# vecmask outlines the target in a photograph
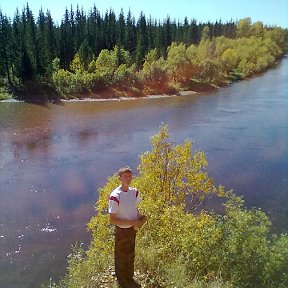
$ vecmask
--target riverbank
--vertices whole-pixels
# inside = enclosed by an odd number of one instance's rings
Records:
[[[62,102],[88,102],[119,101],[123,101],[140,99],[150,99],[183,96],[199,93],[206,93],[214,91],[220,87],[213,84],[207,83],[196,83],[193,90],[182,90],[178,91],[175,89],[170,89],[170,91],[167,89],[163,90],[163,94],[159,89],[156,94],[147,94],[138,92],[126,91],[129,89],[122,90],[117,87],[107,87],[96,92],[92,93],[84,93],[80,95],[72,95],[64,97],[50,91],[45,91],[45,93],[37,94],[37,91],[29,89],[30,94],[23,91],[17,95],[13,97],[12,93],[7,97],[0,98],[0,102],[25,102],[37,104],[44,104],[50,102],[50,103],[59,104]],[[43,93],[43,89],[41,89]]]
[[[150,99],[183,96],[194,94],[208,93],[216,91],[220,88],[229,86],[240,81],[249,80],[262,75],[271,69],[277,68],[283,59],[288,55],[284,55],[272,64],[258,72],[248,76],[239,75],[231,77],[231,80],[223,80],[216,83],[202,82],[196,79],[191,79],[182,84],[181,90],[176,88],[179,85],[167,82],[154,84],[153,87],[145,86],[140,89],[132,86],[130,87],[123,85],[115,85],[107,86],[95,92],[87,92],[76,95],[68,95],[65,97],[60,97],[61,101],[68,102],[101,101],[121,101],[141,99]]]
[[[91,98],[65,99],[61,100],[64,102],[97,102],[116,101],[124,101],[142,99],[154,99],[175,97],[180,96],[184,96],[193,94],[197,94],[199,92],[191,91],[181,91],[176,94],[157,94],[159,95],[154,94],[137,97],[123,97],[101,98]]]
[[[79,98],[70,98],[72,99],[60,98],[61,103],[62,102],[97,102],[118,101],[127,101],[141,99],[148,99],[167,98],[181,96],[185,96],[198,93],[200,92],[190,91],[180,91],[176,94],[168,94],[148,95],[137,97],[112,97],[114,96],[107,98],[93,98],[89,97]],[[1,100],[0,101],[0,102],[5,103],[26,102],[23,100],[18,100],[14,98],[10,97],[9,98]],[[52,101],[48,101],[52,103],[54,102]]]
[[[52,84],[42,83],[36,83],[31,81],[27,82],[23,89],[15,88],[11,89],[15,94],[9,93],[7,88],[1,88],[0,98],[0,102],[24,102],[43,105],[50,103],[56,104],[60,104],[63,102],[88,102],[119,101],[123,101],[141,99],[149,99],[173,97],[190,95],[192,94],[209,93],[218,90],[219,88],[229,86],[236,82],[252,79],[261,76],[266,72],[277,67],[283,58],[287,57],[287,55],[283,55],[283,57],[268,67],[248,77],[236,77],[232,80],[220,81],[216,83],[202,82],[193,79],[186,82],[183,86],[186,88],[181,87],[182,90],[175,88],[176,85],[169,83],[158,83],[158,86],[153,85],[153,87],[146,86],[141,89],[126,85],[117,85],[105,86],[97,91],[86,91],[82,93],[66,95],[60,95],[53,86]]]

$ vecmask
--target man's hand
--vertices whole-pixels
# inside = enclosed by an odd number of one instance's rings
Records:
[[[139,215],[137,219],[135,220],[129,220],[121,219],[117,218],[117,215],[113,213],[111,213],[110,216],[110,224],[119,225],[131,225],[137,228],[139,228],[143,226],[147,219],[147,217],[143,215]]]
[[[147,217],[144,215],[139,215],[137,220],[135,220],[135,224],[132,226],[139,228],[143,226],[147,220]]]

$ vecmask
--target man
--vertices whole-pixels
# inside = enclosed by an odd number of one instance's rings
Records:
[[[134,273],[135,242],[136,233],[136,229],[140,227],[145,223],[146,219],[145,215],[140,215],[136,205],[142,200],[136,188],[129,187],[132,180],[132,172],[129,167],[125,167],[118,170],[118,176],[122,184],[110,193],[108,211],[110,215],[110,223],[115,225],[115,248],[114,252],[115,262],[115,271],[118,283],[121,288],[142,287],[133,279]]]

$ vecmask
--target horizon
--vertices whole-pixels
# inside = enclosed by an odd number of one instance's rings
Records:
[[[21,12],[27,4],[36,18],[41,8],[45,14],[48,9],[53,19],[55,24],[60,25],[66,9],[70,10],[70,6],[75,11],[78,5],[84,12],[86,16],[89,11],[95,5],[98,11],[103,15],[112,8],[118,19],[119,14],[122,8],[126,18],[129,9],[133,17],[137,20],[141,12],[148,18],[150,17],[155,20],[162,21],[169,16],[171,20],[182,23],[186,16],[190,20],[195,19],[198,23],[205,23],[209,22],[214,23],[221,20],[223,24],[231,21],[236,22],[241,19],[249,17],[253,23],[259,21],[268,26],[277,26],[286,29],[288,28],[288,0],[279,0],[276,5],[269,0],[262,1],[254,0],[252,3],[247,0],[242,1],[240,7],[236,7],[239,3],[232,3],[227,0],[220,0],[221,3],[210,0],[206,0],[205,5],[199,3],[186,0],[170,1],[161,6],[161,1],[152,4],[152,0],[147,0],[141,5],[140,1],[122,0],[96,1],[80,1],[72,0],[69,2],[61,2],[54,0],[50,0],[49,2],[32,0],[30,1],[17,1],[5,2],[0,4],[0,9],[2,13],[12,20],[17,9]],[[191,9],[191,13],[186,12]]]

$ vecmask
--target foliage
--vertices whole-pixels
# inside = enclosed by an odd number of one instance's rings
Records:
[[[10,94],[8,90],[4,85],[4,87],[0,87],[0,100],[6,100],[12,98],[11,92]]]
[[[167,87],[168,85],[168,77],[167,70],[164,58],[163,57],[159,57],[158,54],[159,54],[157,49],[153,49],[147,53],[144,60],[143,67],[139,74],[139,78],[141,79],[142,83],[151,89],[153,94],[153,90],[157,93],[158,88],[160,90],[160,94],[163,90],[163,87]]]
[[[167,58],[166,63],[168,72],[170,76],[174,81],[179,82],[186,82],[189,78],[193,78],[195,75],[194,71],[195,69],[191,61],[188,59],[186,51],[186,46],[183,42],[178,45],[173,42],[167,49]]]
[[[279,236],[273,235],[274,236],[272,240],[273,246],[269,253],[268,259],[265,265],[265,287],[275,287],[275,283],[279,283],[277,287],[282,288],[287,287],[288,279],[287,266],[288,268],[288,234],[283,234]]]
[[[240,37],[248,37],[250,36],[251,26],[251,19],[250,17],[246,17],[248,18],[240,19],[237,25],[237,36]]]
[[[106,49],[105,49],[101,51],[96,61],[96,70],[95,72],[99,74],[101,78],[103,78],[105,83],[113,82],[112,81],[113,75],[115,71],[117,68],[117,64],[116,53],[115,55],[114,51],[110,51]]]
[[[81,62],[82,64],[83,62],[83,70],[87,70],[89,63],[92,61],[93,57],[93,51],[89,45],[89,44],[86,38],[81,45],[78,52]]]
[[[138,168],[139,175],[134,178],[133,185],[140,190],[143,200],[140,204],[140,210],[149,217],[146,225],[137,231],[136,252],[136,267],[144,274],[149,275],[150,279],[162,283],[163,287],[272,287],[287,287],[288,239],[287,235],[269,237],[270,219],[259,209],[245,209],[243,200],[221,186],[216,187],[205,170],[207,164],[204,153],[200,151],[193,152],[191,140],[187,140],[182,144],[175,145],[169,139],[168,126],[162,126],[157,134],[151,138],[152,149],[142,154]],[[92,241],[90,247],[86,252],[80,247],[73,252],[69,258],[68,273],[61,283],[62,287],[95,287],[101,285],[101,276],[113,263],[113,229],[109,223],[107,213],[108,197],[112,190],[119,184],[117,175],[113,175],[107,179],[107,183],[99,191],[99,198],[96,204],[96,214],[89,223],[88,227],[92,233]],[[219,214],[199,209],[199,204],[212,195],[226,199],[224,214]]]
[[[83,72],[85,68],[84,65],[84,64],[81,60],[80,55],[77,53],[76,53],[72,61],[70,66],[70,70],[76,73],[79,72]]]

